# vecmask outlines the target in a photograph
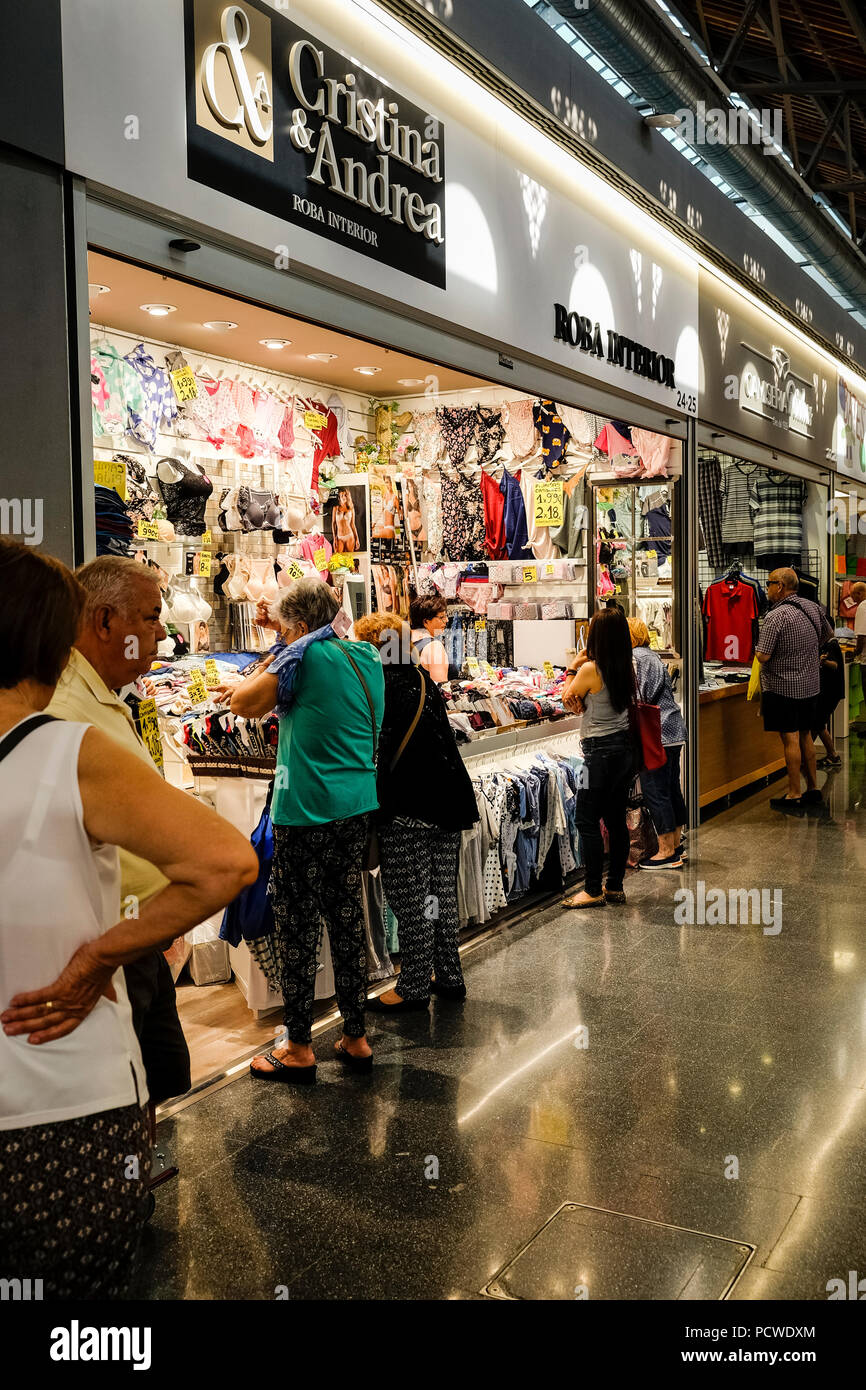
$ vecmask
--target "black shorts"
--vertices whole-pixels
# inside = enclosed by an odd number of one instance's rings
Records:
[[[768,692],[762,692],[762,711],[765,731],[783,733],[795,732],[802,733],[810,732],[815,726],[818,716],[819,696],[802,699],[795,699]]]

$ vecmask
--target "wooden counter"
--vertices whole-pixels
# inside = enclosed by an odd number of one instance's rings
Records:
[[[699,756],[700,786],[699,805],[703,807],[785,767],[779,735],[765,733],[758,700],[747,701],[747,683],[717,687],[700,693],[700,733]]]

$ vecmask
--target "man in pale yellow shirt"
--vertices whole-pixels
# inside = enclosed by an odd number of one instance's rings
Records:
[[[137,734],[132,709],[115,693],[149,671],[165,632],[160,620],[162,599],[157,580],[146,567],[132,559],[105,555],[80,567],[75,574],[88,596],[80,633],[46,713],[62,719],[91,724],[151,765],[151,756]],[[163,953],[156,949],[124,969],[135,1029],[141,1047],[151,1099],[154,1105],[190,1089],[190,1056],[178,1017],[174,983]],[[121,848],[121,915],[135,917],[141,905],[168,883],[158,868]]]

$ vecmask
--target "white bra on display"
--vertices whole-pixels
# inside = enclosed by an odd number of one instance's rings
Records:
[[[249,559],[250,575],[245,586],[244,596],[249,602],[257,603],[263,600],[270,602],[277,596],[278,588],[272,560],[268,558],[262,559]]]
[[[230,601],[238,602],[243,600],[247,581],[249,577],[248,561],[243,557],[235,554],[228,556],[226,562],[230,570],[230,574],[223,587],[224,594]]]

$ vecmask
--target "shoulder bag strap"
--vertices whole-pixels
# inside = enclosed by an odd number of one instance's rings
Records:
[[[419,667],[418,669],[421,681],[421,696],[417,710],[408,730],[391,762],[389,771],[393,772],[412,738],[417,728],[421,718],[426,698],[427,688],[426,680],[423,670]]]
[[[0,761],[10,754],[28,735],[37,729],[52,722],[58,722],[54,717],[43,714],[23,722],[15,727],[0,740]]]
[[[374,704],[366,681],[360,669],[346,647],[340,642],[339,647],[351,664],[361,682],[368,704],[371,718],[373,739],[373,761],[376,762],[378,757],[378,725],[376,717]]]

